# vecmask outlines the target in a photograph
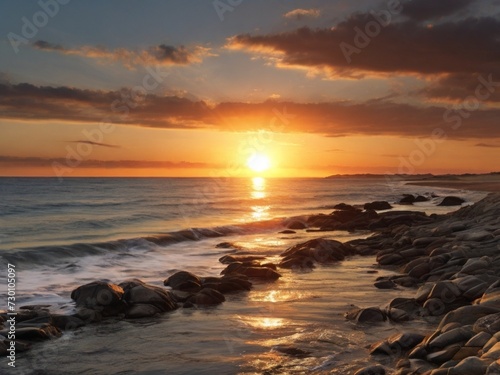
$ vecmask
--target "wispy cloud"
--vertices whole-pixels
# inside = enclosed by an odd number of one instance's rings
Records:
[[[300,8],[289,11],[282,16],[289,19],[295,19],[300,20],[306,18],[315,18],[319,17],[321,13],[319,9],[303,9]]]
[[[81,143],[90,145],[94,146],[98,146],[110,148],[121,148],[121,146],[103,143],[95,142],[87,140],[78,140],[76,141],[68,141],[68,143]]]
[[[207,163],[197,162],[190,162],[182,161],[178,162],[168,161],[129,160],[128,160],[82,160],[78,167],[89,168],[161,168],[172,169],[199,168],[201,169],[215,167],[212,165]],[[0,155],[0,165],[8,166],[41,167],[51,166],[55,162],[66,166],[67,160],[64,158],[52,158],[30,157],[18,157],[6,155]]]
[[[483,143],[479,143],[474,146],[476,147],[493,148],[500,148],[500,145],[492,144]]]
[[[187,65],[201,62],[205,56],[211,55],[209,48],[201,46],[194,46],[189,48],[184,46],[174,46],[163,44],[153,46],[145,50],[137,51],[124,48],[111,49],[101,46],[82,46],[74,48],[67,47],[42,40],[39,40],[33,43],[33,47],[40,50],[68,55],[75,55],[104,61],[121,63],[127,67],[132,68],[139,65]]]

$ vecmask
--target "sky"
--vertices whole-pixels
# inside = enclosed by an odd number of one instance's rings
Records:
[[[192,1],[154,0],[84,0],[1,1],[0,11],[0,176],[120,176],[245,177],[257,174],[272,177],[320,177],[336,174],[371,173],[383,174],[422,173],[482,173],[500,170],[500,0],[300,0],[208,0]],[[247,161],[256,155],[267,157],[271,168],[257,172],[248,168]]]

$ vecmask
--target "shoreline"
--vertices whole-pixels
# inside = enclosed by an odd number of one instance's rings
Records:
[[[450,188],[460,190],[468,190],[488,192],[499,193],[500,191],[500,175],[496,174],[489,175],[481,175],[459,176],[436,176],[407,182],[406,185],[424,186],[446,188]]]
[[[319,238],[296,244],[283,251],[279,257],[262,254],[241,251],[230,243],[221,243],[219,247],[235,250],[220,260],[226,267],[221,277],[202,277],[181,271],[170,275],[163,284],[173,289],[167,289],[135,280],[112,280],[118,284],[110,282],[85,284],[74,290],[71,297],[80,307],[78,313],[71,315],[56,315],[38,307],[24,310],[23,332],[28,333],[27,339],[44,340],[61,336],[63,332],[85,326],[99,326],[101,320],[111,319],[126,320],[141,318],[157,319],[157,315],[178,309],[194,308],[198,310],[225,303],[225,294],[249,290],[253,283],[259,289],[263,281],[272,283],[283,275],[314,273],[316,267],[330,267],[354,256],[375,256],[380,270],[399,270],[399,275],[378,277],[373,288],[402,290],[408,297],[395,298],[391,301],[380,301],[387,306],[365,306],[346,312],[346,318],[363,329],[363,325],[375,325],[389,322],[392,326],[407,330],[407,322],[432,321],[436,330],[431,335],[425,335],[409,331],[372,344],[367,356],[378,364],[363,368],[346,368],[347,374],[422,374],[435,375],[448,374],[445,365],[454,369],[452,374],[467,375],[471,372],[459,372],[464,360],[473,361],[474,372],[496,354],[496,341],[491,345],[493,339],[500,341],[500,289],[495,286],[500,284],[500,232],[498,221],[500,214],[500,194],[491,194],[481,201],[448,214],[430,216],[418,211],[389,211],[378,213],[373,210],[364,210],[344,204],[329,215],[310,215],[305,222],[290,222],[289,229],[311,231],[319,237],[335,230],[369,230],[374,234],[368,238],[342,242]],[[284,348],[286,355],[299,358],[304,355],[299,348]],[[103,291],[110,295],[105,305],[94,297]],[[492,370],[480,374],[494,374],[496,363],[492,360],[487,364]],[[478,334],[474,347],[466,344]],[[484,330],[484,319],[488,320],[488,329]],[[20,341],[19,347],[25,349],[27,345]],[[499,328],[494,332],[489,329],[492,325]],[[471,308],[462,314],[463,307]],[[480,348],[478,343],[487,338]],[[454,325],[443,324],[451,320]],[[469,316],[478,317],[473,322]]]

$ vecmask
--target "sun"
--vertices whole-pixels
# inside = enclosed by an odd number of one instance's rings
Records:
[[[269,169],[271,165],[269,157],[263,154],[255,153],[248,158],[247,162],[247,166],[252,170],[255,172],[263,172]]]

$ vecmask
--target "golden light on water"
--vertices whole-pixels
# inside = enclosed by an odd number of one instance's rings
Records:
[[[266,180],[262,177],[253,177],[251,181],[252,181],[251,189],[252,189],[250,194],[253,199],[258,200],[263,199],[267,197],[266,186]],[[251,216],[252,214],[252,220],[256,220],[256,221],[265,219],[270,217],[269,211],[270,207],[269,205],[255,205],[251,206],[252,211]]]
[[[241,320],[247,325],[253,328],[260,329],[271,330],[280,328],[285,326],[285,319],[280,318],[264,317],[244,317],[246,318],[241,317]]]

